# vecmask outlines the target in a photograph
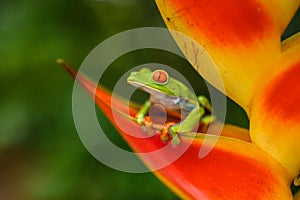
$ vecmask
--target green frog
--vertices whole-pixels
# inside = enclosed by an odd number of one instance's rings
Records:
[[[171,137],[171,142],[174,146],[180,144],[180,139],[177,133],[184,132],[191,132],[197,123],[208,126],[213,121],[214,117],[211,115],[212,111],[211,105],[208,99],[203,95],[196,97],[194,93],[185,85],[181,82],[169,76],[169,74],[165,71],[160,69],[153,71],[147,68],[142,68],[140,71],[131,73],[127,80],[128,83],[145,91],[150,94],[150,99],[145,102],[136,116],[137,123],[142,126],[145,122],[145,118],[152,104],[161,104],[167,111],[178,112],[183,116],[183,120],[180,122],[171,124],[167,131]],[[164,131],[160,138],[165,141],[169,139]]]

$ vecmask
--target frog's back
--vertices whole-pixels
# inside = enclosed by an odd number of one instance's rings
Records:
[[[170,79],[167,85],[174,94],[173,95],[177,97],[180,97],[184,99],[188,99],[191,102],[197,102],[197,97],[193,91],[194,90],[190,89],[185,85],[181,82],[176,80],[177,79],[170,78]]]

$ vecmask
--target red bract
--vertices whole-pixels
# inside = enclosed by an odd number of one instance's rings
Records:
[[[181,145],[191,143],[187,150],[175,161],[163,168],[152,172],[182,198],[197,199],[216,199],[229,200],[262,199],[266,200],[283,199],[287,200],[292,198],[288,181],[288,173],[275,159],[249,142],[249,134],[246,130],[233,126],[225,125],[222,133],[217,143],[209,154],[201,160],[198,155],[201,147],[204,148],[207,143],[203,143],[205,137],[209,141],[215,139],[215,135],[202,134],[198,133],[194,139],[187,134],[181,134],[182,143],[177,147],[169,146],[166,151],[163,151],[155,156],[142,156],[141,158],[150,169],[155,167],[161,162],[168,160],[170,156],[180,149]],[[145,134],[141,131],[141,127],[137,124],[132,122],[129,116],[125,114],[128,108],[122,99],[117,97],[112,99],[111,93],[100,86],[97,87],[95,96],[92,96],[99,107],[135,152],[151,152],[166,147],[167,143],[162,142],[158,135],[147,138],[132,137],[132,133],[137,136]],[[77,79],[87,93],[92,94],[95,84],[82,75],[77,73],[67,65],[63,64],[66,69]],[[129,108],[132,117],[137,111],[135,106]],[[127,134],[120,129],[121,126],[127,130],[131,130],[131,135]],[[110,107],[113,99],[114,107]],[[217,122],[211,126],[218,126]]]

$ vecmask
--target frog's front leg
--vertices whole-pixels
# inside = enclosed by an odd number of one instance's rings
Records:
[[[154,127],[151,125],[153,125],[150,116],[146,116],[151,106],[151,101],[149,100],[147,100],[143,105],[139,111],[136,115],[136,119],[137,123],[141,126],[142,131],[148,134],[149,135],[153,135],[156,131]]]
[[[172,138],[171,142],[172,142],[173,145],[177,145],[180,144],[180,139],[177,133],[182,132],[191,132],[197,123],[199,123],[199,121],[205,113],[205,109],[204,108],[200,106],[196,106],[188,115],[183,121],[177,124],[173,125],[169,128],[169,133],[171,134]]]
[[[145,117],[149,110],[151,106],[151,102],[152,101],[149,100],[145,101],[145,102],[139,111],[136,115],[135,117],[136,117],[137,122],[139,125],[143,125],[143,124]]]

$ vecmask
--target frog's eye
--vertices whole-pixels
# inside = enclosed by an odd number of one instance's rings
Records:
[[[155,72],[154,70],[152,77],[153,81],[154,81],[158,84],[162,85],[167,83],[169,78],[168,73],[163,70],[156,70]]]

